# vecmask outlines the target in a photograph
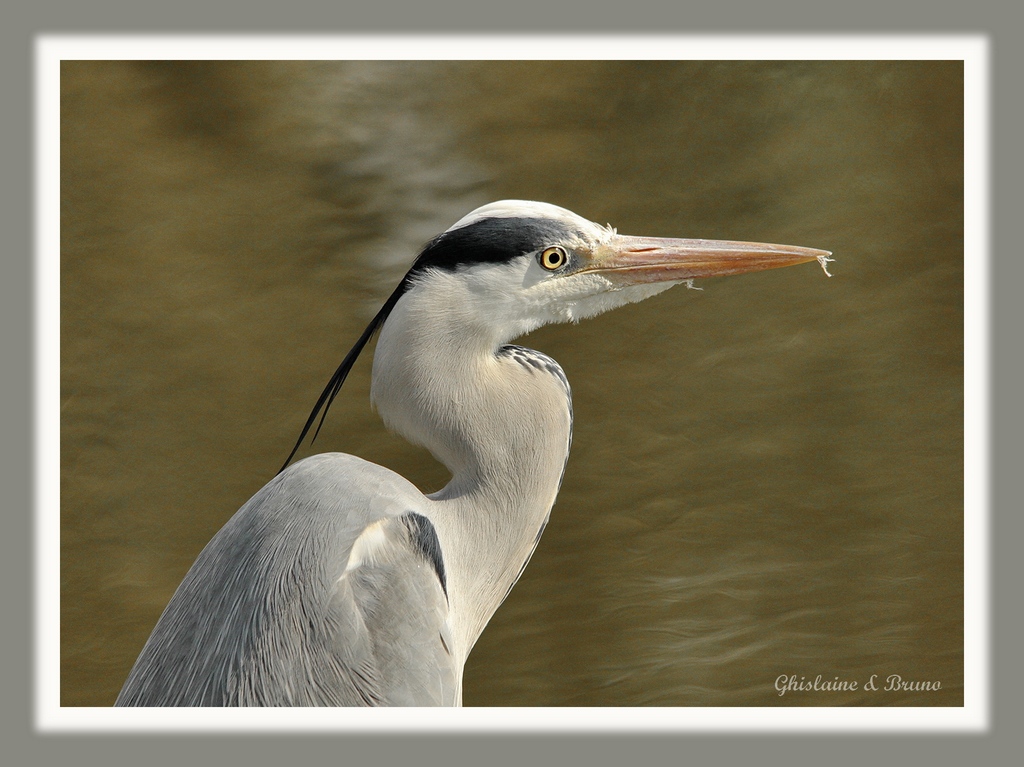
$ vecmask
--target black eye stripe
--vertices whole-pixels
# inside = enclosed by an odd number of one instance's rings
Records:
[[[483,219],[463,227],[443,233],[429,243],[420,254],[409,273],[410,277],[429,268],[436,268],[453,271],[462,266],[484,263],[502,263],[545,248],[552,242],[566,241],[575,234],[568,225],[560,221],[540,218],[510,218]]]

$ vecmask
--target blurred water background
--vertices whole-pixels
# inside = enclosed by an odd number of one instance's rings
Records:
[[[479,204],[506,197],[546,200],[629,234],[760,240],[827,248],[836,253],[830,280],[815,265],[703,282],[580,324],[545,328],[520,341],[559,359],[574,387],[575,435],[565,481],[545,535],[521,581],[491,622],[466,665],[465,705],[636,706],[963,705],[963,75],[960,62],[886,62],[63,62],[61,76],[61,698],[64,705],[110,706],[162,609],[201,548],[240,505],[275,474],[324,383],[424,242]],[[448,475],[428,454],[387,433],[368,405],[369,359],[357,365],[314,447],[353,453],[397,470],[429,492],[442,487]],[[859,681],[857,692],[776,692],[782,676]],[[872,674],[941,684],[932,691],[865,691]]]

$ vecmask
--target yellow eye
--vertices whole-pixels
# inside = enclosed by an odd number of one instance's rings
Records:
[[[542,267],[550,271],[556,270],[565,265],[568,259],[567,255],[564,249],[557,246],[547,248],[541,253],[540,260]]]

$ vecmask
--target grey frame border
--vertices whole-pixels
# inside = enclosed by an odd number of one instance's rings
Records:
[[[766,760],[789,764],[862,764],[866,762],[917,764],[1009,763],[1019,736],[1021,667],[1011,648],[1021,645],[1021,612],[1015,587],[1023,565],[1014,548],[1022,533],[1020,473],[1022,412],[1016,393],[1024,389],[1021,354],[1012,334],[1021,324],[1021,301],[1010,292],[1021,283],[1022,261],[1011,248],[1014,218],[1019,215],[1024,167],[1019,137],[1024,134],[1022,98],[1013,73],[1023,70],[1017,38],[1024,15],[1001,0],[949,5],[921,0],[870,0],[829,8],[804,0],[770,4],[735,2],[669,7],[658,0],[645,0],[612,9],[585,7],[581,0],[561,3],[527,0],[488,9],[480,3],[414,4],[409,0],[356,8],[297,0],[285,4],[228,0],[184,0],[145,8],[122,0],[24,4],[7,9],[0,37],[1,75],[7,106],[2,117],[0,212],[4,242],[0,291],[0,324],[5,362],[0,377],[3,435],[0,481],[7,491],[0,554],[0,573],[7,615],[3,630],[3,741],[13,763],[179,764],[184,761],[277,764],[291,760],[363,760],[384,764],[432,761],[508,764],[559,759],[601,764],[676,761],[726,764]],[[868,33],[982,34],[990,38],[992,94],[991,170],[991,410],[990,483],[992,542],[992,630],[991,731],[982,735],[516,735],[162,736],[39,735],[33,728],[32,631],[32,338],[33,46],[36,35],[47,33],[132,33],[495,32]]]

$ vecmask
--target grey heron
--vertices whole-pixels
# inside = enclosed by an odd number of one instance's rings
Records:
[[[371,399],[387,427],[428,450],[452,472],[444,489],[426,496],[399,474],[351,455],[326,452],[288,465],[241,507],[201,552],[152,631],[115,704],[119,706],[461,705],[463,665],[484,627],[519,578],[539,541],[560,486],[572,436],[571,390],[562,369],[551,357],[509,342],[545,324],[577,321],[655,295],[682,281],[828,260],[828,251],[773,244],[626,236],[547,203],[507,200],[479,207],[428,243],[337,370],[303,428],[296,449],[333,400],[355,360],[374,333],[379,333],[372,366]]]

